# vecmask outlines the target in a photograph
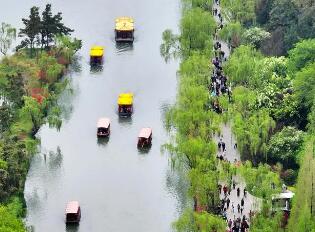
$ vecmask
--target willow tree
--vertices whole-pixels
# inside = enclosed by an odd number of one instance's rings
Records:
[[[17,39],[16,38],[16,29],[14,28],[9,24],[3,22],[2,24],[1,22],[0,33],[0,52],[4,55],[6,55],[12,44],[13,40]]]
[[[185,58],[194,51],[199,51],[208,54],[212,49],[212,36],[216,27],[216,23],[211,13],[212,12],[205,11],[199,8],[193,8],[185,11],[183,17],[181,21],[181,33],[180,40],[182,53]]]
[[[314,136],[309,136],[306,142],[302,155],[303,156],[298,177],[296,188],[296,192],[293,201],[293,205],[289,221],[288,228],[290,232],[314,232],[315,230],[315,173],[315,144],[315,140]]]
[[[260,63],[263,57],[261,53],[260,53],[250,46],[245,46],[243,45],[235,49],[233,53],[229,59],[225,67],[225,72],[230,78],[233,84],[238,84],[251,87],[255,87],[259,86],[261,80],[259,80],[256,74]]]
[[[174,223],[173,224],[173,229],[177,232],[188,232],[203,231],[201,232],[208,231],[225,232],[226,226],[226,222],[221,218],[215,215],[207,213],[207,212],[198,213],[194,212],[191,210],[187,209],[187,210],[183,212],[179,219]]]

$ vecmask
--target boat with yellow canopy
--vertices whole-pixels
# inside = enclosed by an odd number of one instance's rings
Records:
[[[120,18],[116,18],[115,23],[116,23],[115,28],[115,38],[116,42],[133,42],[134,38],[134,20],[130,17],[118,17]]]
[[[118,112],[119,116],[124,117],[130,117],[132,115],[133,111],[133,94],[131,93],[123,93],[119,95],[118,100]]]
[[[104,47],[100,46],[93,46],[90,50],[90,59],[91,63],[101,63],[103,59],[104,51]]]

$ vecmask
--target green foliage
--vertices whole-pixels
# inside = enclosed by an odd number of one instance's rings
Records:
[[[54,37],[57,35],[61,36],[65,35],[69,35],[73,30],[65,26],[62,22],[62,13],[59,12],[55,15],[52,14],[51,8],[51,4],[47,4],[42,14],[42,18],[40,31],[41,37],[41,42],[47,49],[50,45],[50,43],[54,41]]]
[[[247,189],[251,194],[257,197],[261,198],[266,201],[270,201],[272,195],[280,192],[281,190],[281,182],[278,173],[276,173],[272,172],[270,166],[266,164],[260,164],[257,168],[253,168],[251,162],[247,161],[245,165],[241,165],[237,170],[245,180],[246,181]],[[271,187],[274,183],[275,188]]]
[[[25,18],[22,19],[24,26],[24,28],[20,29],[19,36],[22,37],[26,37],[26,39],[24,39],[21,45],[24,46],[29,45],[30,47],[30,56],[32,57],[34,45],[34,43],[39,43],[39,39],[38,34],[40,33],[41,25],[41,21],[39,13],[39,8],[34,6],[34,7],[31,8],[30,12],[29,19],[25,19]]]
[[[298,22],[298,19],[299,11],[297,7],[292,0],[275,0],[273,3],[270,13],[270,17],[268,22],[270,30],[279,30],[279,29],[283,31],[282,37],[278,38],[279,39],[283,41],[284,47],[283,46],[284,53],[292,47],[298,40],[298,36],[296,32],[296,26]]]
[[[266,31],[261,28],[257,27],[253,27],[244,31],[243,36],[244,41],[246,44],[254,46],[256,49],[260,48],[262,42],[267,39],[270,38],[270,33]]]
[[[267,151],[268,155],[268,159],[269,159],[275,163],[280,162],[286,169],[291,168],[296,169],[298,164],[298,158],[297,156],[302,145],[303,144],[304,134],[303,132],[293,127],[284,127],[283,129],[272,136],[268,144]]]
[[[11,206],[0,206],[0,219],[1,217],[0,224],[0,231],[3,232],[26,232],[26,231],[23,224],[21,219],[17,219],[17,215],[15,214],[14,209],[11,208]]]
[[[39,68],[40,68],[42,73],[43,73],[41,80],[45,83],[47,83],[48,82],[50,84],[55,83],[62,73],[64,66],[58,63],[55,57],[47,55],[46,53],[43,53],[40,57],[38,61]]]
[[[261,110],[254,112],[252,112],[244,117],[241,113],[237,112],[233,119],[233,126],[232,128],[237,140],[239,150],[240,150],[242,160],[243,159],[249,159],[256,163],[262,161],[267,160],[267,154],[266,150],[268,141],[270,137],[271,133],[275,126],[275,122],[270,116],[267,110]]]
[[[34,134],[37,132],[41,125],[43,121],[43,111],[42,107],[34,98],[25,96],[24,99],[24,105],[22,109],[20,111],[20,116],[23,122],[24,121],[31,121],[33,125],[33,128],[32,133]]]
[[[51,42],[56,42],[56,36],[66,36],[70,34],[73,30],[65,26],[62,22],[62,14],[63,13],[59,12],[55,15],[52,14],[51,8],[51,4],[47,4],[42,14],[42,18],[40,17],[39,8],[35,6],[31,8],[31,12],[29,18],[30,19],[22,19],[25,27],[20,30],[19,36],[27,38],[22,41],[22,43],[17,47],[17,51],[18,50],[25,47],[29,45],[30,47],[30,54],[32,58],[32,56],[35,45],[40,45],[48,50],[49,50]],[[75,41],[76,45],[79,41]]]
[[[285,231],[281,228],[281,221],[283,216],[282,213],[278,213],[274,215],[269,212],[269,208],[268,205],[262,207],[266,209],[264,209],[254,217],[252,223],[251,221],[250,231],[257,232],[281,232]]]
[[[0,52],[4,55],[6,55],[12,44],[13,40],[17,39],[16,38],[16,29],[11,26],[10,24],[2,23],[1,22],[0,35]]]
[[[200,213],[196,213],[190,210],[186,210],[181,216],[173,225],[174,230],[177,232],[193,232],[197,231],[204,232],[213,231],[220,232],[224,232],[226,227],[226,224],[224,220],[218,217],[208,213],[204,212]]]
[[[314,147],[314,136],[309,136],[305,144],[300,170],[296,187],[296,191],[295,196],[293,200],[293,206],[292,208],[288,226],[288,231],[293,232],[314,232],[315,224],[315,217],[314,219],[315,211],[315,200],[314,196],[315,192],[314,186],[315,178],[314,172],[315,168]]]
[[[165,61],[167,61],[172,57],[176,58],[179,55],[180,51],[179,40],[179,36],[173,34],[171,30],[169,29],[168,29],[163,32],[162,37],[163,42],[160,47],[160,52],[163,57],[164,57]]]
[[[296,91],[296,95],[300,106],[305,111],[309,113],[313,105],[315,93],[315,63],[314,63],[305,68],[301,71],[296,74],[296,78],[294,82],[294,87]]]
[[[181,21],[181,34],[180,39],[182,55],[186,57],[192,53],[193,51],[197,51],[204,52],[209,55],[209,51],[211,51],[212,47],[212,36],[216,27],[216,24],[213,17],[211,13],[203,10],[199,8],[193,8],[185,11],[183,17]]]
[[[243,24],[243,23],[247,23],[252,24],[255,20],[255,1],[253,0],[248,0],[244,1],[238,0],[222,0],[221,3],[223,10],[227,12],[226,14],[230,15],[230,19],[236,21],[238,21]]]
[[[184,0],[184,3],[189,4],[190,7],[195,8],[200,8],[206,11],[211,11],[212,9],[213,1],[211,0]]]
[[[228,41],[232,48],[235,48],[239,46],[241,42],[241,38],[242,36],[243,30],[242,26],[240,22],[230,22],[219,31],[219,37],[225,41]]]
[[[315,61],[315,39],[307,39],[309,40],[304,40],[296,44],[294,48],[291,50],[289,52],[288,67],[290,72],[294,74]]]
[[[261,80],[257,78],[256,73],[257,68],[262,58],[263,58],[261,54],[254,49],[253,47],[249,46],[243,46],[243,45],[235,49],[233,53],[229,59],[225,67],[225,72],[230,78],[233,84],[238,84],[246,86],[259,86]]]

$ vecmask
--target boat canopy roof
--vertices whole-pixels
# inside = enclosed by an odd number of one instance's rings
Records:
[[[290,191],[285,191],[287,192],[283,192],[279,194],[273,195],[272,197],[273,201],[275,199],[289,199],[293,198],[294,194],[294,193]]]
[[[133,103],[133,94],[131,93],[123,93],[119,95],[118,101],[118,105],[132,105]]]
[[[133,31],[134,29],[134,20],[130,17],[120,17],[116,18],[115,22],[116,24],[115,29],[118,31]]]
[[[108,118],[100,118],[97,123],[97,127],[100,128],[108,128],[110,124],[110,119]]]
[[[79,202],[77,201],[72,201],[68,202],[68,203],[66,207],[66,214],[74,214],[78,213],[79,206]]]
[[[90,56],[94,57],[98,57],[103,56],[104,50],[105,49],[101,46],[93,46],[90,50]]]
[[[142,128],[140,132],[138,137],[141,138],[149,138],[150,137],[152,133],[152,129],[150,128]]]

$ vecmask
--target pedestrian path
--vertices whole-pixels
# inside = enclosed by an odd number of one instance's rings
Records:
[[[249,194],[246,189],[246,184],[243,178],[239,176],[233,176],[232,181],[235,185],[229,186],[227,184],[221,183],[222,187],[220,196],[222,213],[226,217],[229,228],[227,231],[239,232],[248,231],[248,227],[250,223],[250,214],[259,210],[261,200]],[[224,162],[236,163],[240,161],[240,155],[237,149],[237,145],[230,124],[223,124],[221,127],[221,131],[220,135],[215,136],[215,140],[217,141],[219,150],[217,156],[225,160]],[[217,70],[219,70],[219,77],[217,76],[214,78],[221,78],[224,74],[222,65],[228,58],[230,54],[230,50],[227,43],[218,39],[218,31],[222,28],[225,23],[225,21],[221,14],[221,9],[218,0],[215,0],[213,10],[214,17],[218,25],[218,30],[214,36],[214,44],[220,43],[219,52],[223,51],[224,57],[220,60],[219,64],[214,64],[215,71],[213,75],[217,75]],[[220,90],[217,94],[223,94]],[[233,94],[230,88],[230,94]],[[223,88],[227,88],[226,84]]]

